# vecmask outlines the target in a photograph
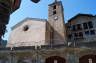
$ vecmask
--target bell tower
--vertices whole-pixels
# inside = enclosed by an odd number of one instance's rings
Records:
[[[50,44],[54,44],[52,45],[57,44],[66,44],[67,40],[66,42],[66,31],[65,27],[64,18],[63,9],[62,2],[60,1],[55,0],[55,2],[49,5],[49,8],[48,12],[49,10],[48,17],[48,23],[50,27],[49,28],[50,31],[49,32]]]

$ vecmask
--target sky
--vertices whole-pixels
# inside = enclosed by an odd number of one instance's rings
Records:
[[[4,38],[2,39],[7,40],[8,40],[10,34],[12,30],[11,31],[11,27],[15,25],[26,18],[30,17],[28,18],[34,18],[47,19],[48,17],[48,5],[54,2],[55,0],[42,0],[38,3],[34,3],[29,0],[22,0],[21,4],[19,9],[17,10],[12,14],[10,16],[9,24],[7,26],[8,33],[7,31]],[[58,1],[62,1],[62,2],[64,9],[64,18],[65,22],[66,22],[74,16],[78,14],[79,13],[85,14],[89,14],[96,15],[96,0],[57,0]]]

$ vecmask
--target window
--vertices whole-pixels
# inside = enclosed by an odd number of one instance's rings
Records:
[[[83,24],[84,29],[87,29],[90,28],[88,29],[93,28],[93,25],[91,21],[90,22],[84,23]]]
[[[55,6],[54,4],[53,9],[56,9],[56,5]]]
[[[26,31],[28,31],[29,27],[27,24],[26,26],[24,26],[23,30]]]
[[[77,33],[74,33],[74,38],[75,40],[80,39],[84,38],[83,37],[83,33],[81,32]]]
[[[74,38],[75,40],[79,39],[83,39],[83,32],[78,32],[80,33],[74,33]]]
[[[78,25],[73,25],[72,28],[73,31],[80,30],[82,29],[81,24],[76,24]]]
[[[89,35],[90,34],[89,31],[85,31],[85,35]]]
[[[68,37],[70,40],[72,38],[72,34],[69,34]]]
[[[95,35],[95,31],[94,30],[90,30],[90,35]]]
[[[71,27],[72,26],[68,26],[66,27],[70,29]]]
[[[56,11],[53,11],[53,15],[56,14]]]
[[[72,28],[73,31],[76,31],[76,25],[73,25]]]
[[[88,27],[87,23],[83,23],[83,25],[84,29],[88,29]]]
[[[79,37],[82,38],[83,37],[83,33],[81,32],[79,32]]]
[[[82,28],[81,29],[81,24],[77,24],[77,30],[81,30]]]
[[[90,30],[90,33],[89,31],[85,31],[85,35],[95,35],[95,31],[94,30]]]
[[[67,26],[67,29],[70,30],[71,30],[71,26]]]
[[[93,26],[93,25],[91,21],[87,23],[89,24],[88,25],[89,29],[94,27]]]
[[[78,33],[74,33],[74,36],[77,37],[78,37]]]

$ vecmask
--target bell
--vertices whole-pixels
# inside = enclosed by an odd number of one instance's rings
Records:
[[[32,2],[37,3],[41,0],[31,0]]]

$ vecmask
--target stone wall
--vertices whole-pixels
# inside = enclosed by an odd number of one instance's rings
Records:
[[[8,41],[8,46],[7,44],[8,48],[10,45],[10,47],[15,46],[13,47],[24,46],[34,46],[41,45],[45,45],[45,39],[46,25],[46,21],[45,20],[35,19],[25,19],[25,20],[20,23],[19,23],[13,27],[13,29],[11,33]]]
[[[53,57],[53,60],[54,61],[56,60],[54,58],[57,57],[63,58],[65,61],[64,63],[80,63],[80,58],[84,56],[89,55],[94,55],[94,56],[96,60],[96,49],[95,48],[91,48],[85,47],[86,48],[82,47],[79,48],[67,47],[68,48],[64,47],[62,48],[57,48],[43,49],[38,48],[40,49],[32,49],[26,48],[28,49],[24,48],[23,49],[19,48],[17,49],[15,48],[14,50],[14,48],[10,50],[6,49],[6,50],[3,49],[2,51],[0,48],[1,53],[0,51],[0,61],[3,60],[7,62],[5,63],[17,63],[21,62],[34,63],[52,63],[49,61],[50,62],[46,62],[48,58],[49,59]],[[94,63],[94,62],[95,61],[94,58],[92,59],[94,60],[93,62]],[[89,59],[93,57],[90,56],[91,57],[87,59]],[[59,63],[61,62],[56,61]],[[88,62],[86,61],[85,61],[86,63]]]

